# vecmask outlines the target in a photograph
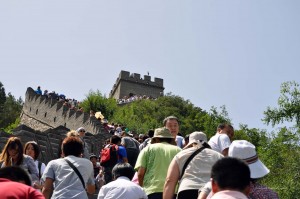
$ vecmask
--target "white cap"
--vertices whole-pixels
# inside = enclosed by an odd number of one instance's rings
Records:
[[[189,141],[188,145],[187,145],[183,148],[187,148],[189,147],[194,143],[201,144],[203,142],[207,142],[207,138],[206,134],[202,132],[196,132],[198,131],[191,133],[189,136]]]

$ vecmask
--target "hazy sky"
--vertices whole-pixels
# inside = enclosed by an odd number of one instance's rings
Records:
[[[8,1],[0,0],[0,80],[4,85],[6,92],[10,92],[15,96],[24,98],[27,87],[36,88],[39,84],[42,89],[63,93],[68,97],[82,100],[90,90],[99,90],[104,94],[108,95],[121,70],[129,71],[131,73],[140,73],[142,77],[149,72],[150,76],[164,79],[165,93],[171,92],[208,111],[212,105],[218,107],[225,105],[236,128],[239,123],[247,124],[252,128],[270,128],[262,123],[263,113],[268,106],[275,107],[280,93],[281,82],[294,80],[300,83],[299,73],[300,54],[300,0],[218,0],[201,1],[197,0],[107,1],[81,1],[75,0],[53,1]]]

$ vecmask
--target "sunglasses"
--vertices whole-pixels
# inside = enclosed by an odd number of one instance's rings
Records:
[[[86,131],[85,130],[81,130],[79,131],[85,133]]]

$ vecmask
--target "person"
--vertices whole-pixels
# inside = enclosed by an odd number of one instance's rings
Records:
[[[151,144],[142,150],[139,155],[135,167],[138,173],[138,177],[139,185],[143,187],[149,199],[155,199],[162,198],[163,194],[163,188],[165,180],[167,175],[167,171],[170,163],[176,154],[182,150],[178,147],[173,145],[170,143],[174,143],[174,136],[171,134],[169,129],[164,127],[155,129],[154,135],[151,140]]]
[[[128,161],[129,164],[133,167],[134,167],[139,153],[140,151],[139,146],[139,142],[135,139],[130,136],[130,132],[127,130],[128,131],[123,131],[121,135],[122,135],[121,141],[121,145],[125,147],[127,155]]]
[[[32,198],[37,199],[45,199],[43,195],[38,191],[32,187],[31,186],[32,183],[30,177],[26,171],[20,167],[16,166],[6,166],[8,167],[1,168],[0,171],[0,194],[1,198],[6,199],[4,198],[11,199],[27,198],[30,199]]]
[[[117,153],[118,157],[118,161],[114,164],[119,163],[126,163],[128,162],[126,149],[121,144],[121,138],[119,136],[115,135],[113,135],[110,139],[110,143],[105,146],[105,148],[110,147],[112,145],[117,145],[118,147]],[[104,166],[104,180],[107,184],[108,183],[112,181],[112,169],[114,165],[110,166]]]
[[[31,178],[32,182],[39,181],[38,175],[38,171],[34,162],[33,158],[25,154],[23,154],[23,146],[19,137],[10,137],[7,141],[6,145],[4,147],[0,156],[1,167],[14,166],[19,166],[29,173]]]
[[[228,154],[228,150],[231,143],[231,141],[234,135],[234,130],[231,124],[220,124],[217,128],[217,133],[213,136],[212,136],[208,142],[212,149],[218,152],[219,152],[225,156],[229,155]]]
[[[43,174],[42,178],[44,185],[42,192],[46,199],[53,198],[66,198],[87,199],[88,197],[87,193],[92,194],[95,192],[95,186],[92,163],[88,160],[84,158],[80,158],[83,151],[83,144],[80,138],[75,136],[71,136],[64,139],[62,145],[63,158],[52,160],[48,163]],[[80,179],[76,172],[70,166],[67,161],[71,162],[77,169],[82,177],[83,183]],[[87,191],[85,190],[85,186],[87,187]]]
[[[148,133],[148,138],[144,139],[143,137],[144,140],[142,144],[141,143],[139,147],[140,151],[146,147],[151,141],[151,137],[152,138],[154,134],[154,130],[153,129],[149,129],[147,135]]]
[[[119,199],[123,199],[127,198],[134,199],[147,199],[147,196],[143,189],[138,185],[130,181],[134,174],[134,170],[132,166],[128,163],[119,163],[114,166],[114,167],[112,171],[113,176],[115,180],[103,186],[100,190],[98,195],[98,199],[106,199],[110,198]]]
[[[164,127],[168,128],[173,136],[174,136],[176,142],[178,147],[183,148],[185,144],[184,139],[182,136],[178,135],[179,133],[180,123],[178,118],[174,116],[167,116],[163,121],[163,123]]]
[[[250,170],[247,164],[243,161],[239,159],[231,157],[226,157],[217,161],[213,166],[211,171],[212,185],[212,192],[214,193],[211,199],[247,199],[247,195],[249,194],[250,184]]]
[[[102,167],[100,166],[100,162],[98,162],[98,158],[95,154],[91,153],[93,154],[90,154],[90,161],[92,162],[93,166],[94,173],[95,187],[97,189],[101,187],[103,185],[99,183],[102,178]]]
[[[82,140],[84,149],[83,152],[82,157],[85,158],[89,159],[89,154],[88,145],[85,141],[84,138],[86,131],[84,128],[85,127],[81,127],[76,130],[76,131],[79,135],[80,139]]]
[[[164,199],[172,199],[174,196],[175,189],[179,180],[179,187],[177,197],[179,199],[189,198],[190,199],[197,199],[198,195],[198,191],[199,187],[203,185],[210,180],[210,172],[213,164],[218,160],[224,156],[219,153],[210,149],[210,147],[207,143],[207,137],[205,133],[196,131],[190,134],[189,139],[189,144],[181,151],[175,156],[169,166],[163,193]],[[189,158],[198,150],[203,147],[203,149],[193,157],[184,171],[183,172],[183,168]]]
[[[39,85],[37,88],[37,90],[35,90],[36,94],[42,95],[42,91]]]
[[[250,169],[251,177],[250,192],[248,197],[251,199],[279,199],[278,194],[269,188],[261,184],[258,182],[270,172],[268,168],[260,161],[256,152],[255,146],[251,143],[245,140],[236,140],[234,141],[233,141],[229,148],[229,156],[239,158],[247,163]]]
[[[33,182],[34,188],[41,190],[42,189],[42,185],[40,181],[40,179],[43,173],[46,166],[45,165],[43,162],[38,161],[38,158],[40,153],[40,149],[38,144],[34,141],[30,141],[26,143],[24,147],[24,152],[27,156],[28,155],[33,158],[36,168],[38,172],[39,181]]]

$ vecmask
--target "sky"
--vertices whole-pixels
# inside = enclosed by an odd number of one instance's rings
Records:
[[[24,99],[27,87],[46,89],[64,94],[68,97],[83,100],[89,92],[98,90],[108,96],[121,70],[141,74],[141,78],[148,73],[152,78],[156,77],[164,80],[165,92],[180,96],[208,112],[212,106],[219,107],[224,104],[236,129],[241,124],[246,124],[251,128],[256,128],[272,130],[272,126],[268,126],[261,121],[268,106],[277,108],[277,101],[280,94],[280,85],[286,81],[295,81],[299,83],[300,61],[300,0],[243,0],[212,0],[208,1],[188,0],[116,1],[69,0],[59,1],[32,1],[0,0],[0,81],[4,86],[6,92]]]

